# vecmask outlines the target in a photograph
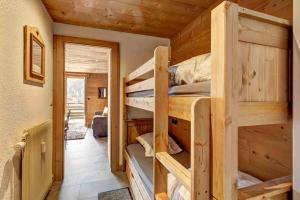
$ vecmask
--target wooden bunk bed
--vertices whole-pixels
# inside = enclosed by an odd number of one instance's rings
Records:
[[[168,172],[172,173],[176,178],[190,193],[190,199],[289,199],[291,188],[291,176],[271,178],[261,183],[237,190],[237,184],[239,161],[238,133],[240,127],[255,127],[265,125],[274,126],[288,123],[289,119],[289,28],[290,24],[288,21],[240,7],[236,4],[225,1],[212,11],[211,64],[211,84],[210,95],[195,94],[191,95],[168,95],[169,84],[168,71],[169,49],[165,47],[156,47],[153,58],[124,78],[124,120],[127,125],[127,107],[134,107],[153,112],[153,120],[141,121],[146,127],[142,132],[154,131],[153,183],[154,191],[152,197],[147,190],[126,149],[125,150],[126,170],[133,193],[136,199],[168,199],[167,188]],[[167,153],[169,117],[172,117],[190,122],[191,139],[190,144],[190,170],[185,167],[173,157]],[[132,93],[153,90],[153,94],[149,96],[131,96]],[[132,137],[132,131],[126,131],[124,138]],[[139,79],[148,74],[151,78]],[[267,164],[267,168],[272,172],[272,166]],[[131,138],[126,142],[135,140]],[[135,133],[135,136],[143,133]],[[288,173],[287,169],[283,174]],[[138,121],[138,126],[142,123]]]

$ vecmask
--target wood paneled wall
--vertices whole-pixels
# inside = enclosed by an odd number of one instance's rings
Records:
[[[251,127],[239,127],[238,152],[238,158],[239,169],[252,175],[262,180],[267,180],[289,175],[292,174],[292,133],[291,129],[292,124],[288,123],[289,124],[270,125]]]
[[[181,31],[174,36],[171,40],[171,50],[172,64],[178,63],[195,56],[198,55],[210,52],[211,32],[211,10],[221,3],[224,0],[219,0],[214,3],[211,7],[204,11],[193,21],[189,24]],[[259,0],[255,0],[251,1],[247,0],[230,0],[237,3],[241,6],[276,16],[288,19],[292,19],[292,0],[264,0],[266,1]]]
[[[88,126],[90,126],[95,112],[98,111],[103,111],[104,107],[108,105],[108,103],[107,99],[99,99],[98,96],[98,87],[108,87],[108,74],[87,74],[86,81],[86,121]]]

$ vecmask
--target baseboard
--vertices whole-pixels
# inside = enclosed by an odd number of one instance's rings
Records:
[[[296,200],[300,200],[300,192],[299,192],[295,190],[293,190],[293,199]]]

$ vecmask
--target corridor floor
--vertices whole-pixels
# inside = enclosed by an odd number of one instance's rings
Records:
[[[65,153],[65,176],[62,184],[56,183],[53,186],[46,200],[98,200],[98,193],[101,192],[113,190],[125,187],[128,187],[128,181],[125,173],[123,172],[111,173],[109,167],[107,149],[107,138],[94,138],[92,134],[92,130],[88,129],[85,139],[75,140],[68,140],[67,143]]]

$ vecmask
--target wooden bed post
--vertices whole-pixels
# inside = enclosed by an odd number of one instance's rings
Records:
[[[125,150],[128,144],[126,143],[128,142],[127,137],[127,119],[128,118],[127,113],[127,108],[125,100],[126,100],[126,96],[127,96],[125,91],[127,84],[125,76],[123,79],[123,111],[122,117],[123,116],[122,122],[123,132],[122,139],[123,143],[122,148],[123,154],[122,159],[123,157],[123,163],[122,161],[123,168],[122,166],[123,171],[126,171],[126,161],[124,156],[125,152]]]
[[[206,200],[210,199],[210,157],[210,137],[211,133],[210,128],[211,124],[210,117],[211,112],[210,107],[211,102],[209,97],[201,97],[194,101],[191,108],[191,171],[191,200]]]
[[[237,191],[236,186],[237,182],[238,166],[237,141],[238,131],[237,112],[238,114],[237,82],[238,40],[238,5],[225,1],[212,11],[211,49],[212,55],[211,105],[212,117],[212,149],[213,153],[212,158],[213,160],[212,165],[213,179],[212,194],[215,199],[222,200],[232,200],[237,199]]]
[[[156,153],[161,152],[167,152],[168,138],[168,77],[168,59],[169,47],[159,47],[155,48],[154,57],[154,77],[155,81],[154,88],[154,111],[153,115],[154,119],[154,142],[153,140],[154,148],[154,180],[154,196],[158,195],[161,193],[167,193],[167,171],[163,165],[156,159]]]

